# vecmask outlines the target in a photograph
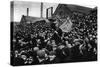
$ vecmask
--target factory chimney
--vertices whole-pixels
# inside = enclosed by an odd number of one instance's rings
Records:
[[[41,9],[40,7],[41,11],[41,15],[40,13],[42,19],[43,17],[43,2],[41,2]]]
[[[29,16],[29,8],[27,8],[27,16]]]

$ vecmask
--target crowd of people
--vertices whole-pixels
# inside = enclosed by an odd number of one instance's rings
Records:
[[[28,23],[16,25],[14,28],[13,39],[12,38],[11,53],[11,64],[14,65],[27,65],[44,64],[61,63],[69,62],[86,61],[92,61],[97,60],[97,11],[94,11],[87,15],[80,14],[76,13],[73,13],[73,14],[70,18],[73,24],[72,29],[70,32],[63,32],[58,26],[57,28],[55,23],[52,23],[57,20],[50,20],[50,23],[47,23],[45,20],[37,21],[34,23]]]

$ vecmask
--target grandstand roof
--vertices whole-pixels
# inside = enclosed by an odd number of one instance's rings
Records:
[[[66,15],[72,15],[72,12],[77,12],[87,14],[93,9],[91,8],[82,6],[69,4],[59,4],[54,13],[54,15],[55,15],[61,12],[62,14],[62,11],[64,15],[68,14]]]

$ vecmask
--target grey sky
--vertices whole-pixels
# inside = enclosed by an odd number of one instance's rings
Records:
[[[40,17],[40,8],[41,2],[29,2],[19,1],[15,1],[14,4],[14,19],[12,20],[16,21],[20,21],[22,16],[23,15],[27,15],[27,8],[29,8],[29,16]],[[46,17],[46,8],[48,8],[52,6],[54,7],[54,10],[56,8],[58,4],[52,3],[44,3],[43,6],[43,17]]]
[[[22,1],[14,1],[14,14],[13,18],[14,16],[13,21],[18,21],[18,23],[21,19],[22,15],[26,15],[27,13],[27,8],[29,8],[29,16],[38,17],[40,17],[40,12],[41,14],[40,9],[41,2],[34,2],[28,1],[30,2],[26,1],[28,2]],[[44,2],[43,5],[43,17],[46,17],[46,9],[52,6],[53,6],[53,13],[56,8],[58,4],[56,3],[48,3]]]

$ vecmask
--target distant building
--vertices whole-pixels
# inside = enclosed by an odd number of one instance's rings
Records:
[[[33,23],[37,21],[43,19],[41,18],[28,16],[25,16],[23,15],[20,22],[23,23]]]
[[[22,16],[21,21],[19,22],[24,23],[33,23],[37,21],[42,19],[42,16],[41,18],[37,17],[35,17],[29,16],[29,8],[27,8],[27,16],[23,15]]]

